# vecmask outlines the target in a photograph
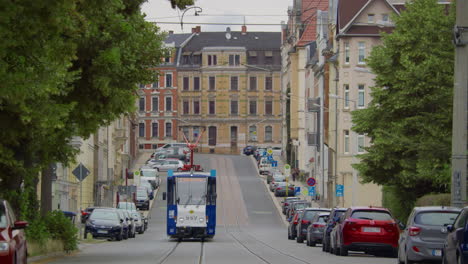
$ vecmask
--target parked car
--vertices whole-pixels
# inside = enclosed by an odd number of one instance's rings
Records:
[[[339,220],[342,215],[346,212],[347,208],[333,208],[331,212],[327,222],[322,241],[322,251],[329,252],[330,252],[330,239],[331,233],[333,229]]]
[[[286,212],[286,211],[292,201],[297,201],[301,199],[298,197],[288,197],[286,198],[284,199],[286,200],[282,200],[281,203],[282,208],[282,212],[285,216]]]
[[[144,187],[139,187],[137,188],[136,199],[136,208],[140,209],[141,210],[149,210],[150,206],[150,198],[148,194],[147,189]]]
[[[398,224],[392,216],[388,209],[377,207],[353,207],[348,209],[335,227],[336,231],[336,241],[330,243],[334,245],[333,251],[336,255],[347,256],[349,250],[356,251],[363,251],[368,254],[379,255],[388,255],[397,256],[398,248],[398,242],[400,230]],[[335,238],[331,237],[332,241]]]
[[[135,223],[135,231],[139,233],[137,234],[143,234],[145,231],[145,224],[142,217],[141,213],[136,211],[132,211],[131,214]]]
[[[125,234],[124,226],[123,221],[119,216],[117,210],[121,209],[107,208],[96,208],[91,214],[86,224],[84,232],[84,238],[86,239],[89,233],[94,238],[103,238],[114,239],[118,241],[122,240]]]
[[[160,184],[160,176],[157,170],[155,169],[141,168],[140,171],[140,181],[142,180],[146,180],[149,182],[150,182],[154,189],[158,188]]]
[[[305,208],[303,212],[300,214],[298,223],[296,229],[296,235],[297,233],[296,241],[299,243],[303,243],[304,241],[307,237],[307,230],[313,219],[315,215],[322,213],[329,213],[331,210],[327,208]]]
[[[186,148],[187,146],[187,144],[185,143],[168,143],[156,149],[154,153],[151,156],[152,159],[155,155],[162,153],[168,153],[168,149],[173,148]]]
[[[27,244],[25,234],[23,229],[27,227],[28,223],[24,221],[17,221],[15,214],[13,210],[8,201],[0,198],[0,263],[18,263],[27,264]]]
[[[459,264],[468,263],[468,253],[467,249],[468,235],[468,207],[464,207],[453,223],[453,225],[448,225],[447,228],[448,234],[442,250],[442,263],[445,264]]]
[[[166,171],[170,170],[177,171],[182,171],[184,164],[181,160],[175,159],[168,159],[159,165],[156,165],[153,167],[159,171]]]
[[[459,208],[435,206],[430,207],[415,207],[410,215],[408,219],[407,226],[400,235],[399,244],[398,259],[399,263],[406,263],[430,261],[441,261],[442,257],[442,249],[447,236],[447,230],[445,227],[454,223],[454,221],[461,211]]]
[[[116,211],[118,214],[120,221],[122,224],[123,230],[122,239],[126,240],[127,239],[129,238],[130,229],[129,222],[128,222],[126,214],[125,215],[122,209],[116,209]]]
[[[253,155],[255,151],[258,148],[255,146],[246,146],[243,150],[243,154],[249,156],[249,155]]]
[[[326,212],[328,213],[322,213],[314,214],[316,215],[312,218],[311,223],[307,228],[306,235],[306,243],[308,246],[315,247],[317,243],[322,243],[323,245],[323,235],[326,228],[327,223],[330,213],[331,212]]]
[[[279,182],[285,182],[285,178],[286,179],[283,175],[275,175],[272,180],[269,185],[269,188],[271,192],[274,192],[276,187]]]
[[[302,210],[308,207],[311,207],[311,203],[305,200],[299,200],[297,201],[293,201],[289,207],[287,212],[286,219],[291,219],[294,214],[296,210]]]
[[[296,210],[296,211],[288,225],[288,239],[290,240],[294,240],[296,237],[297,233],[297,229],[296,229],[299,219],[300,214],[302,213],[303,209],[301,210]]]
[[[81,223],[84,224],[85,224],[87,220],[91,214],[92,212],[95,208],[96,207],[87,207],[87,208],[81,211]]]
[[[148,195],[151,201],[152,200],[154,199],[154,191],[153,187],[148,181],[144,180],[140,180],[140,185],[141,186],[137,187],[137,190],[142,188],[146,189]]]
[[[138,210],[137,209],[137,208],[135,204],[136,203],[131,202],[127,202],[123,201],[124,202],[119,202],[116,207],[116,208],[120,209],[124,209],[134,211]]]
[[[135,223],[132,216],[131,215],[130,211],[125,209],[117,209],[120,210],[122,212],[125,217],[126,222],[127,221],[129,233],[128,231],[128,237],[130,238],[134,238],[136,233],[136,230]]]
[[[265,174],[272,170],[272,168],[273,168],[271,163],[267,158],[263,158],[263,156],[260,160],[259,165],[259,173],[261,174]]]
[[[282,148],[280,147],[272,147],[273,155],[277,156],[281,156],[282,154]]]
[[[291,196],[295,196],[295,188],[293,184],[286,184],[286,182],[278,182],[275,187],[274,192],[275,197],[282,197]]]
[[[154,166],[162,164],[164,161],[164,160],[152,158],[151,158],[145,163],[152,168],[154,168]]]
[[[274,176],[278,177],[282,177],[286,178],[286,176],[276,167],[274,167],[266,173],[264,174],[267,175],[267,184],[270,184],[273,179]]]

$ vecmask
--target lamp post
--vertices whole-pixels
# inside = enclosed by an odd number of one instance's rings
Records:
[[[351,129],[351,136],[350,141],[354,143],[351,143],[352,154],[351,152],[352,158],[352,164],[356,163],[356,156],[359,152],[359,144],[358,142],[359,140],[356,134]],[[352,188],[352,206],[356,205],[356,190],[358,182],[357,172],[353,167],[352,170],[353,181]],[[353,110],[357,110],[357,101],[348,98],[344,98],[339,96],[335,94],[329,94],[330,99],[331,98],[343,100],[346,102],[352,102],[354,107]],[[343,206],[344,204],[344,197],[343,199]]]
[[[199,16],[199,12],[200,13],[202,12],[202,8],[201,8],[197,6],[194,6],[190,7],[184,10],[184,11],[181,16],[180,23],[182,31],[183,29],[183,19],[185,14],[188,10],[195,9],[195,13],[194,14],[195,16]]]

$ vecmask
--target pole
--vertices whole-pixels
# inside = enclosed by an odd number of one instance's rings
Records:
[[[80,168],[80,174],[79,172],[80,176],[80,214],[82,211],[82,206],[83,202],[82,197],[82,184],[83,178],[82,169],[81,162],[79,166]],[[81,225],[80,228],[80,237],[81,239],[82,235],[83,224],[80,220]]]
[[[455,77],[453,103],[453,126],[452,149],[452,169],[451,202],[453,206],[462,207],[466,204],[467,200],[467,147],[467,132],[468,124],[467,120],[468,84],[468,16],[465,15],[468,13],[468,1],[456,1],[456,25],[454,29],[454,42],[456,46],[455,51]]]

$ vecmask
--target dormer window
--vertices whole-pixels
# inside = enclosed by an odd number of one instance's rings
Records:
[[[384,22],[388,22],[389,20],[389,15],[387,14],[382,14],[382,21]]]
[[[230,55],[229,56],[229,66],[239,66],[240,64],[240,55],[238,54],[232,54]]]
[[[374,23],[375,21],[374,22],[375,15],[373,14],[368,14],[368,23]]]
[[[273,64],[273,52],[271,51],[265,51],[265,64]]]
[[[208,55],[208,65],[211,66],[217,65],[217,55]]]

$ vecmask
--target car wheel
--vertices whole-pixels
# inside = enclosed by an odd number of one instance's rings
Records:
[[[117,240],[115,241],[121,241],[122,239],[122,233],[121,233],[117,235],[115,239]]]
[[[310,244],[311,247],[316,247],[316,242],[315,241],[311,241]]]
[[[340,246],[340,250],[339,251],[341,256],[348,256],[348,249],[344,246]]]
[[[296,242],[301,244],[305,241],[304,240],[301,235],[298,235],[296,238]]]
[[[306,245],[309,246],[310,246],[310,241],[307,236],[306,241]]]
[[[288,229],[288,238],[289,240],[293,240],[293,238],[290,233]]]

